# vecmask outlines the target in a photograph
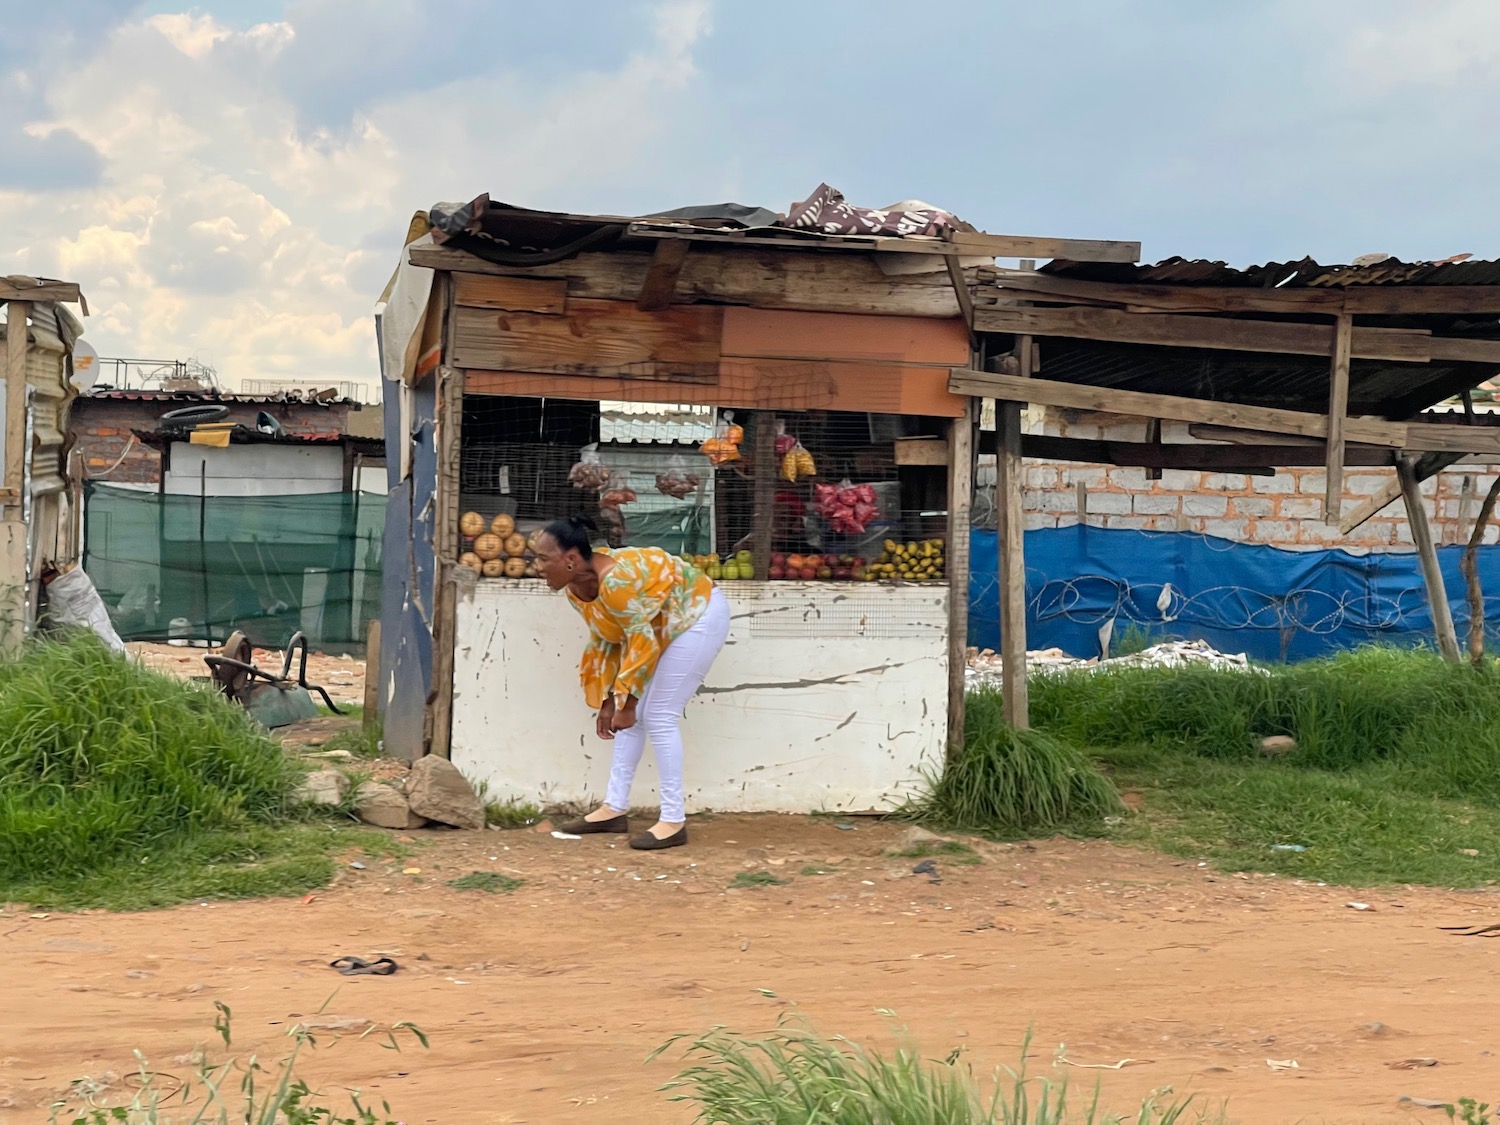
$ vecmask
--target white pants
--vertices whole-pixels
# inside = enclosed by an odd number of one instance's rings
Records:
[[[684,751],[679,725],[687,701],[695,694],[727,638],[730,626],[730,606],[722,590],[716,587],[703,614],[693,626],[666,646],[637,706],[635,725],[615,734],[611,771],[605,804],[614,809],[628,811],[632,780],[649,738],[658,766],[662,822],[680,823],[686,820],[683,771]]]

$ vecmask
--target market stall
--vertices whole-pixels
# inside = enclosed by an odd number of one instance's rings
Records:
[[[658,546],[693,559],[721,582],[734,608],[731,639],[687,713],[689,808],[801,810],[886,808],[961,739],[969,512],[976,415],[970,398],[948,391],[950,369],[985,365],[967,324],[972,267],[997,255],[1089,249],[1090,244],[981,235],[939,212],[880,212],[876,226],[833,232],[826,214],[814,230],[752,224],[737,212],[631,219],[525,211],[480,199],[418,217],[379,319],[392,442],[393,504],[387,527],[411,527],[410,566],[387,591],[388,636],[381,659],[388,750],[443,754],[500,798],[580,803],[599,793],[607,756],[576,682],[583,627],[561,598],[531,576],[531,535],[549,519],[582,511],[597,519],[605,544]],[[652,433],[629,434],[632,415]],[[420,727],[408,709],[423,699]]]

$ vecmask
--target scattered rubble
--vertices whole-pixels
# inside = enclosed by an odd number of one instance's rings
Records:
[[[1220,653],[1203,641],[1169,641],[1126,656],[1084,659],[1071,657],[1060,649],[1027,651],[1028,674],[1044,674],[1126,667],[1179,667],[1201,665],[1217,668],[1249,670],[1251,666],[1246,656]],[[992,649],[967,649],[967,681],[970,686],[1000,683],[1003,677],[1001,656]]]
[[[414,762],[406,782],[405,791],[410,809],[421,817],[458,828],[481,829],[486,825],[484,808],[469,782],[451,762],[435,755],[429,755]]]
[[[302,781],[292,795],[292,799],[296,804],[319,805],[338,805],[343,801],[348,785],[346,777],[337,770],[329,769],[311,771]]]
[[[360,786],[355,795],[355,810],[360,819],[365,823],[380,827],[405,830],[422,827],[426,822],[424,818],[412,811],[406,796],[392,786],[368,780]]]

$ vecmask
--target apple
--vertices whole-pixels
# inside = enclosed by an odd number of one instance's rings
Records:
[[[833,573],[832,569],[826,566],[820,566],[815,572],[817,579],[827,580],[833,577]]]
[[[805,556],[804,565],[815,568],[823,566],[823,556],[814,554],[816,555]]]
[[[817,570],[810,566],[803,566],[799,572],[801,579],[806,580],[814,580],[817,576]]]
[[[852,569],[861,569],[867,566],[867,561],[864,557],[858,556],[854,556],[851,565]]]
[[[795,571],[800,571],[803,566],[806,565],[804,557],[797,554],[793,554],[787,557],[786,562],[787,567]]]
[[[771,555],[770,563],[773,567],[784,568],[788,563],[788,556],[784,553],[777,552]]]
[[[783,580],[786,576],[786,571],[781,565],[772,565],[769,569],[768,573],[770,580]]]
[[[851,577],[851,570],[847,567],[841,566],[833,569],[833,578],[837,580],[849,580]]]

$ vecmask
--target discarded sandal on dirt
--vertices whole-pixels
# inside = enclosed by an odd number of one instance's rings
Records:
[[[629,819],[627,814],[621,814],[607,820],[593,821],[581,818],[558,826],[557,831],[567,834],[576,835],[601,834],[626,834],[629,830]]]
[[[631,838],[629,842],[630,848],[637,850],[658,850],[686,845],[688,841],[686,824],[671,835],[660,839],[649,831]]]
[[[348,955],[337,958],[329,965],[344,975],[352,976],[359,975],[392,975],[399,969],[397,963],[389,957],[382,957],[372,962],[357,956]]]

